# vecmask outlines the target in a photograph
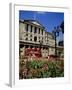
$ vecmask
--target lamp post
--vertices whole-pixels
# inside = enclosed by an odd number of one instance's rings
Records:
[[[55,55],[57,55],[57,37],[59,36],[60,28],[59,26],[55,27],[54,28],[54,29],[52,33],[53,33],[55,40]]]
[[[41,53],[41,52],[42,40],[40,40],[40,55]]]

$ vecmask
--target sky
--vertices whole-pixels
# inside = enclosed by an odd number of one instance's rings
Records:
[[[55,29],[53,28],[56,27],[60,25],[63,20],[64,22],[64,13],[62,12],[50,12],[36,11],[22,11],[24,10],[21,11],[20,9],[19,14],[19,19],[24,20],[36,20],[40,23],[45,27],[46,31],[51,32]],[[63,39],[63,37],[61,34],[59,39]]]
[[[52,31],[54,28],[55,27],[61,24],[61,23],[64,19],[64,13],[54,12],[49,12],[37,11],[39,12],[35,11],[19,11],[19,19],[26,20],[24,19],[29,20],[36,20],[44,26],[47,31],[52,32]]]

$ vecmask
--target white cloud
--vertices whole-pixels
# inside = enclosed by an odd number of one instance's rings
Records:
[[[41,11],[37,11],[38,14],[45,14],[45,12]]]

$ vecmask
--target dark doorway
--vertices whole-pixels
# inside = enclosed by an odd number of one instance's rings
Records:
[[[34,39],[35,43],[37,41],[37,37],[35,35]]]

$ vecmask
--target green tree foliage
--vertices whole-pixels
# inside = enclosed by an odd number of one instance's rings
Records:
[[[60,26],[61,30],[62,28],[62,33],[64,33],[64,22],[63,20]]]

